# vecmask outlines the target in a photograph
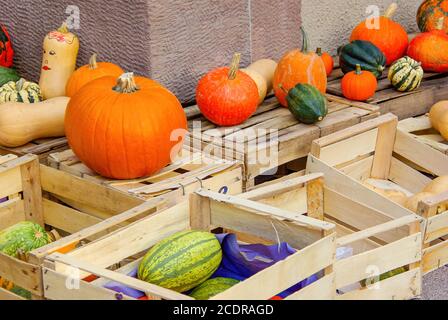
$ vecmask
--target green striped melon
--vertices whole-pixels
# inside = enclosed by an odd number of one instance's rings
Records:
[[[33,250],[49,244],[51,241],[51,237],[45,230],[45,229],[38,224],[30,221],[23,221],[1,231],[0,232],[0,252],[13,257],[18,257],[19,252],[23,252],[25,254]]]
[[[424,71],[420,63],[410,57],[406,56],[396,61],[390,68],[388,77],[392,84],[398,91],[403,92],[407,92],[415,90],[420,87],[423,77]]]
[[[204,282],[194,289],[190,294],[190,296],[197,300],[207,300],[216,295],[225,291],[240,282],[234,279],[229,278],[217,277],[219,278],[210,279]]]
[[[214,235],[208,232],[194,231],[188,231],[177,233],[163,240],[150,249],[141,261],[138,271],[138,278],[146,282],[179,292],[185,292],[197,286],[208,279],[218,268],[222,259],[222,252],[220,244]]]

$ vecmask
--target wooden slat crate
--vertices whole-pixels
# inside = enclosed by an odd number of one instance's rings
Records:
[[[66,137],[62,137],[60,138],[48,138],[36,140],[29,143],[23,146],[12,148],[0,146],[0,155],[4,155],[13,154],[19,156],[23,156],[29,154],[34,154],[38,156],[41,163],[46,165],[49,154],[56,152],[60,152],[65,150],[69,148]]]
[[[421,270],[422,235],[421,228],[422,218],[409,212],[403,208],[396,209],[385,200],[380,200],[393,211],[381,211],[363,204],[359,197],[347,196],[345,187],[342,183],[335,188],[329,187],[323,174],[317,172],[304,176],[300,173],[271,182],[240,196],[289,211],[289,215],[283,217],[292,221],[305,215],[334,223],[336,227],[338,249],[346,248],[353,251],[350,255],[336,261],[334,265],[335,281],[335,297],[342,300],[411,299],[421,294],[422,277]],[[379,276],[400,268],[402,272],[385,279]]]
[[[378,82],[378,87],[375,96],[366,102],[379,106],[381,114],[385,114],[390,112],[396,115],[401,119],[422,115],[428,112],[433,104],[439,101],[448,99],[448,74],[425,73],[423,81],[420,88],[412,92],[400,92],[394,89],[387,77],[389,68],[386,68]],[[341,86],[341,82],[343,74],[340,68],[336,68],[330,76],[327,88],[328,93],[339,97],[343,97]]]
[[[443,138],[440,133],[433,129],[429,118],[427,114],[422,116],[418,117],[411,118],[403,120],[398,123],[398,129],[411,135],[415,139],[422,143],[426,144],[439,151],[447,155],[448,155],[448,141]]]
[[[218,127],[205,119],[201,114],[197,105],[185,109],[189,123],[190,134],[186,137],[186,145],[195,150],[203,150],[206,154],[210,154],[221,158],[238,160],[244,163],[245,172],[244,177],[247,189],[254,187],[256,177],[262,174],[294,160],[305,157],[309,153],[311,142],[318,138],[378,116],[379,108],[366,103],[354,102],[331,95],[326,95],[329,102],[329,115],[322,121],[314,125],[308,125],[300,123],[294,118],[287,108],[282,108],[275,97],[269,98],[261,105],[253,116],[241,125],[232,127]]]
[[[269,299],[307,278],[318,273],[319,278],[316,282],[289,296],[288,299],[333,299],[333,267],[336,237],[333,224],[306,217],[298,217],[293,221],[282,218],[283,210],[232,196],[212,192],[202,189],[190,195],[190,199],[119,230],[108,236],[67,254],[56,253],[48,256],[44,271],[46,297],[50,299],[130,299],[130,297],[105,288],[106,282],[113,281],[144,292],[151,299],[163,299],[186,300],[192,298],[184,294],[178,293],[137,279],[126,275],[141,263],[138,258],[155,244],[174,233],[189,229],[211,231],[218,227],[233,230],[243,237],[256,236],[269,243],[276,243],[279,238],[299,250],[289,257],[260,272],[213,298],[217,300],[240,300]],[[78,290],[68,290],[65,285],[67,277],[74,270],[78,270],[82,278],[93,275],[100,277],[92,282],[80,281]],[[110,267],[122,262],[121,268],[112,271]]]
[[[169,205],[173,205],[184,199],[190,193],[200,188],[206,188],[215,191],[228,194],[238,194],[242,192],[243,187],[242,168],[242,164],[236,161],[223,160],[206,156],[200,152],[191,152],[184,148],[175,161],[160,172],[150,177],[132,180],[113,180],[102,177],[88,168],[76,157],[71,149],[58,153],[51,154],[48,158],[49,165],[54,168],[102,185],[107,186],[145,200],[151,199],[155,197],[163,198]]]
[[[14,155],[0,157],[0,199],[7,198],[6,202],[0,203],[0,231],[23,220],[36,222],[45,227],[48,231],[55,230],[63,237],[48,245],[30,252],[26,257],[14,258],[0,252],[0,277],[13,282],[16,285],[30,292],[35,299],[43,298],[42,264],[45,256],[50,253],[60,250],[66,251],[102,236],[141,217],[153,213],[158,209],[166,207],[162,199],[154,199],[147,202],[123,193],[74,176],[69,174],[40,164],[36,155],[28,155],[18,158]],[[20,299],[20,297],[4,289],[0,289],[0,299]],[[89,209],[79,211],[66,203],[77,203]]]
[[[402,192],[407,198],[422,191],[435,177],[448,175],[448,157],[429,146],[421,143],[408,134],[397,129],[398,118],[390,113],[378,118],[339,132],[313,142],[312,153],[308,160],[307,168],[308,172],[324,172],[328,186],[337,190],[343,187],[347,189],[347,195],[361,200],[364,204],[391,214],[402,211],[403,207],[378,192],[378,190],[388,190]],[[423,239],[423,255],[422,262],[424,274],[448,264],[448,212],[438,212],[438,208],[443,208],[444,204],[448,203],[448,192],[420,202],[417,213],[425,219],[427,225]]]

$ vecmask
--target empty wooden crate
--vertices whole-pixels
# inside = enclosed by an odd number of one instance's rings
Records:
[[[420,230],[422,218],[402,208],[391,214],[387,211],[381,211],[365,205],[359,197],[348,195],[345,185],[335,183],[330,187],[327,183],[327,177],[320,173],[314,173],[304,176],[299,172],[279,181],[274,181],[269,184],[242,195],[243,197],[289,211],[288,215],[283,217],[292,221],[303,216],[313,217],[335,224],[337,236],[337,259],[334,265],[335,281],[334,279],[335,298],[339,300],[410,299],[420,295],[422,281],[421,266],[422,234]],[[381,200],[387,208],[393,207],[385,200]]]
[[[328,186],[335,189],[345,188],[348,196],[358,198],[362,203],[395,216],[405,206],[412,209],[426,220],[426,227],[423,238],[423,256],[422,260],[423,270],[425,274],[443,266],[448,263],[448,212],[445,207],[448,202],[448,192],[428,197],[422,201],[415,201],[414,205],[408,200],[413,196],[422,192],[434,178],[448,175],[448,157],[440,152],[425,144],[421,143],[410,135],[397,129],[397,117],[391,114],[387,114],[378,118],[339,132],[315,141],[312,147],[312,155],[308,158],[307,172],[324,172]]]
[[[297,252],[248,278],[213,298],[218,300],[261,299],[269,299],[313,275],[318,275],[319,279],[310,285],[290,295],[288,299],[333,299],[333,262],[335,254],[335,236],[333,224],[303,216],[291,221],[282,217],[284,212],[279,209],[232,196],[212,192],[201,189],[190,196],[189,200],[139,221],[74,251],[65,254],[55,253],[47,257],[46,265],[43,272],[45,281],[45,296],[50,299],[131,299],[127,295],[105,288],[106,284],[111,281],[145,293],[150,299],[163,299],[184,300],[193,299],[186,295],[151,284],[130,276],[129,272],[137,268],[143,254],[160,241],[173,234],[189,229],[211,231],[217,228],[224,228],[246,238],[256,236],[264,242],[275,243],[280,239],[297,249]],[[93,281],[80,281],[76,290],[68,290],[65,283],[72,275],[74,270],[78,271],[82,279],[93,276],[99,277]]]

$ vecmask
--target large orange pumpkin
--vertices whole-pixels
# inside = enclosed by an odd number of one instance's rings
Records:
[[[110,76],[117,77],[124,73],[122,68],[112,63],[108,62],[96,62],[97,55],[93,54],[89,60],[89,64],[81,67],[74,72],[71,76],[67,84],[66,89],[66,96],[71,97],[80,89],[86,84],[93,80],[106,76]]]
[[[282,58],[278,64],[274,77],[273,86],[274,84],[274,92],[280,103],[287,108],[286,93],[300,83],[313,85],[315,87],[321,92],[325,94],[327,86],[327,78],[326,69],[323,61],[316,53],[308,51],[308,39],[306,33],[302,26],[301,30],[303,39],[302,50],[297,49],[289,52]]]
[[[196,91],[196,98],[199,109],[206,118],[213,123],[220,126],[232,126],[241,124],[245,121],[256,111],[260,98],[257,85],[253,79],[245,73],[239,70],[240,54],[236,53],[234,56],[230,67],[224,67],[213,70],[204,76],[199,82]]]
[[[90,82],[72,97],[66,111],[65,123],[66,135],[69,143],[77,157],[91,169],[105,177],[116,179],[133,179],[154,174],[170,163],[172,150],[183,141],[174,140],[185,136],[187,125],[186,116],[178,99],[168,90],[155,81],[142,77],[135,77],[131,72],[118,77],[103,77]]]
[[[437,29],[432,31],[420,34],[411,41],[408,51],[408,56],[422,64],[423,71],[432,72],[437,72],[439,73],[448,72],[448,35],[442,31],[444,18],[440,18]]]
[[[437,30],[437,25],[440,18],[448,16],[448,0],[424,0],[418,10],[417,17],[417,21],[419,28],[422,32],[427,32]],[[448,34],[448,19],[444,22],[443,31]]]
[[[396,3],[393,3],[387,10],[384,16],[379,17],[377,28],[372,26],[372,20],[366,20],[361,23],[353,30],[350,41],[359,40],[370,41],[376,46],[385,54],[387,61],[387,65],[390,65],[397,60],[405,56],[409,41],[406,30],[399,24],[395,22],[391,19],[398,7]]]

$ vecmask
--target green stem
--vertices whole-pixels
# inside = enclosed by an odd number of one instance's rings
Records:
[[[360,65],[358,64],[357,63],[355,73],[356,75],[360,75],[362,74],[362,70]]]
[[[322,56],[322,49],[321,48],[317,48],[316,53],[318,56]]]
[[[61,33],[65,34],[69,32],[68,27],[66,22],[62,22],[64,23],[60,26],[62,27],[59,27],[57,31]]]
[[[308,53],[309,43],[308,37],[306,32],[303,26],[300,28],[302,35],[302,50],[300,50],[304,53]]]

